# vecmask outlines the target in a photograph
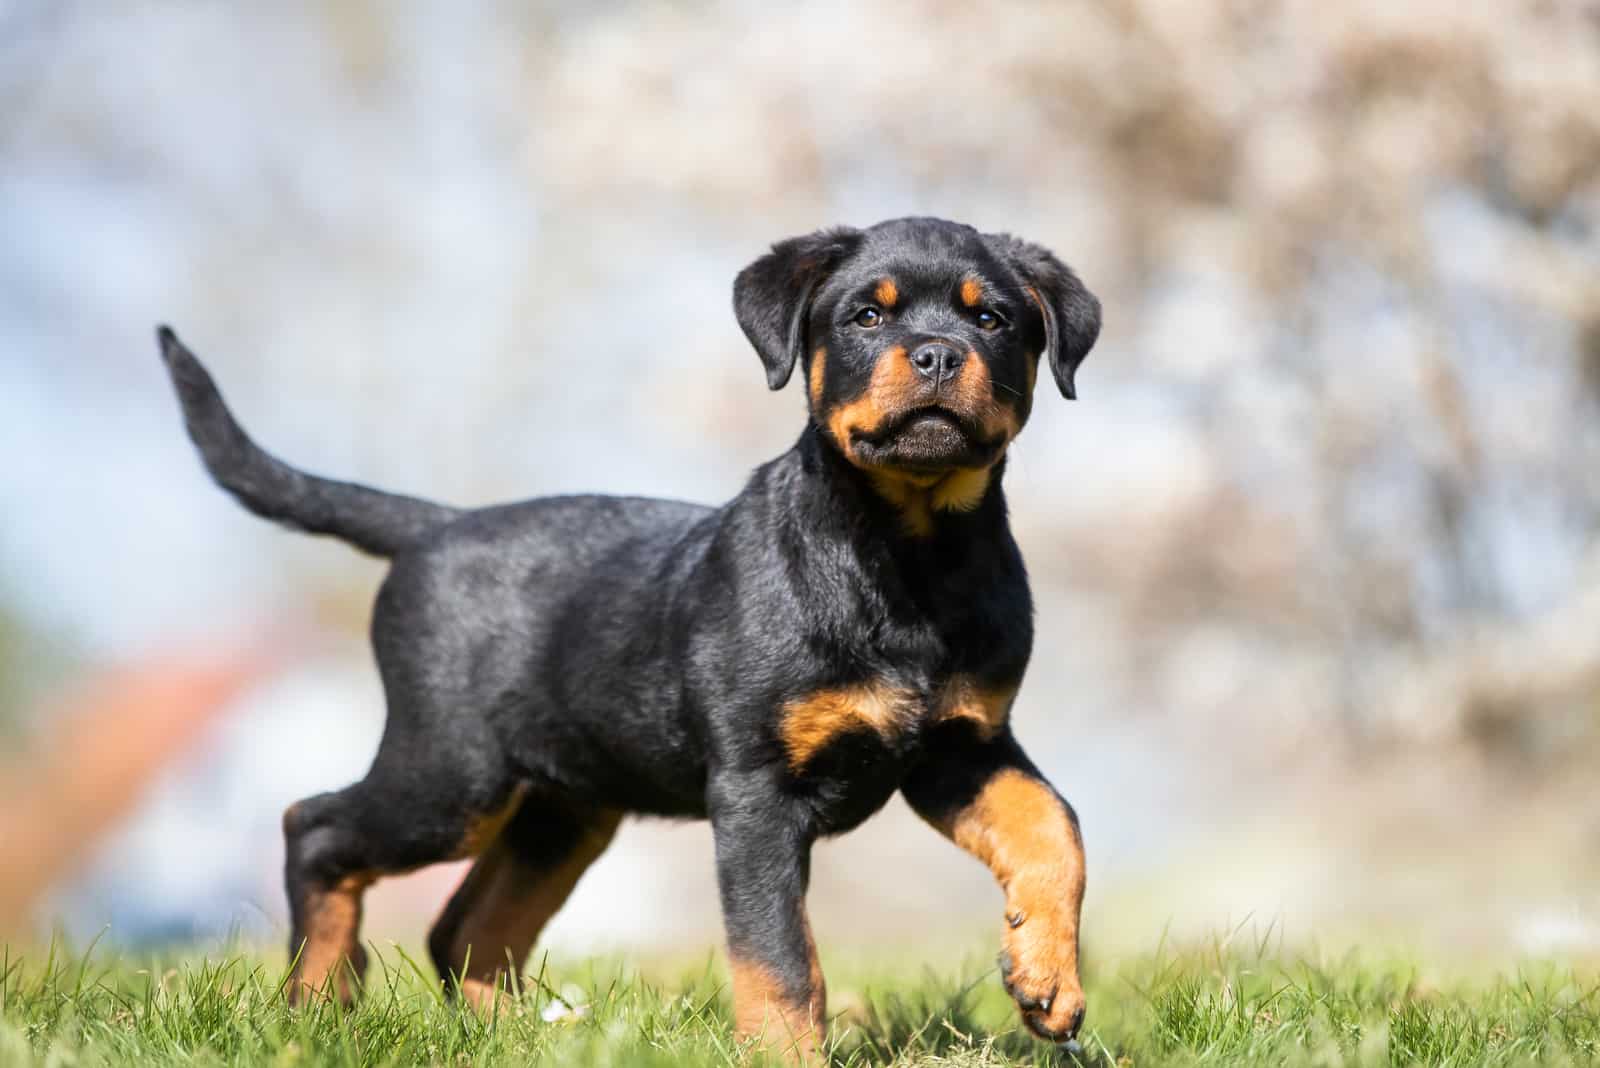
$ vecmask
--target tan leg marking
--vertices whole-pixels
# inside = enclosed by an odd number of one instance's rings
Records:
[[[916,712],[916,697],[910,692],[879,683],[821,691],[787,702],[783,707],[779,729],[791,770],[798,772],[829,742],[844,732],[864,726],[889,739],[899,732]]]
[[[347,1004],[355,1000],[358,980],[365,963],[365,951],[359,940],[363,893],[380,877],[378,871],[348,875],[329,889],[310,891],[303,905],[304,921],[303,942],[288,992],[291,1002],[299,1002],[310,994],[320,992],[332,977],[334,995]],[[527,791],[526,784],[518,784],[502,807],[470,823],[454,856],[458,858],[477,855],[496,839],[522,802]],[[285,813],[285,826],[293,823],[301,802],[294,803]]]
[[[990,867],[1006,894],[1007,924],[1003,942],[1010,965],[1007,981],[1012,990],[1050,1006],[1023,1010],[1023,1021],[1037,1033],[1066,1031],[1085,1003],[1078,972],[1078,928],[1086,878],[1081,839],[1061,800],[1046,784],[1015,769],[1004,769],[986,783],[973,802],[938,829]]]
[[[363,893],[376,879],[372,874],[349,875],[331,888],[311,892],[304,903],[305,920],[303,942],[288,992],[291,1002],[299,1003],[309,996],[322,993],[332,979],[332,994],[346,1004],[353,1002],[357,992],[357,974],[366,956],[358,941]]]
[[[731,956],[729,961],[733,987],[735,1031],[742,1038],[756,1037],[763,1048],[776,1049],[792,1055],[799,1060],[811,1060],[826,1037],[826,986],[808,921],[806,933],[809,962],[810,995],[803,1000],[791,999],[775,975],[761,962]]]
[[[505,987],[508,969],[521,968],[543,928],[567,900],[580,878],[611,842],[620,823],[620,813],[603,812],[567,857],[552,869],[536,870],[519,861],[502,841],[495,841],[466,875],[461,890],[469,896],[467,910],[450,943],[451,968],[460,978],[463,998],[480,1010],[492,1011]]]
[[[473,821],[465,834],[452,859],[461,859],[477,856],[497,840],[506,825],[521,806],[529,789],[526,782],[518,782],[506,802],[499,808]]]

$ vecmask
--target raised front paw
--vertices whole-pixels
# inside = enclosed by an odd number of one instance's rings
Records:
[[[1038,1037],[1058,1043],[1067,1042],[1076,1036],[1086,1012],[1086,1000],[1077,975],[1075,948],[1055,946],[1042,938],[1028,937],[1020,929],[1012,931],[999,960],[1002,979],[1006,990],[1018,1005],[1024,1024]]]

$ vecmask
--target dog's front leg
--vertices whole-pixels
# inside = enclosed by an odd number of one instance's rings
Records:
[[[783,796],[767,776],[725,774],[712,783],[710,808],[733,987],[736,1031],[743,1037],[758,1037],[764,1046],[809,1059],[825,1036],[825,987],[804,905],[813,836],[793,802]]]
[[[994,873],[1006,895],[1005,931],[1001,965],[1005,986],[1017,1003],[1025,1023],[1038,1036],[1060,1042],[1073,1038],[1081,1024],[1086,1005],[1078,972],[1079,917],[1085,882],[1084,856],[1076,815],[1032,764],[1007,729],[986,741],[964,725],[950,725],[931,738],[927,755],[902,786],[904,795],[918,814],[951,840],[984,862]]]

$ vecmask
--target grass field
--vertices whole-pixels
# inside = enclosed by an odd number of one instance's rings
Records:
[[[838,1065],[961,1066],[1086,1064],[1100,1066],[1218,1065],[1447,1065],[1590,1064],[1600,1062],[1600,976],[1544,963],[1499,976],[1442,980],[1415,966],[1349,957],[1325,960],[1258,945],[1230,948],[1221,944],[1092,966],[1086,976],[1091,1010],[1079,1057],[1037,1043],[1021,1031],[990,965],[977,963],[945,972],[918,972],[918,964],[830,962],[831,1062]],[[710,1065],[768,1063],[731,1037],[723,972],[718,963],[646,977],[616,961],[541,962],[510,1009],[490,1020],[456,1009],[411,955],[389,947],[372,964],[366,997],[354,1011],[326,1005],[290,1010],[281,996],[282,964],[244,953],[146,962],[96,951],[73,957],[59,950],[23,955],[11,948],[0,959],[0,1065]]]

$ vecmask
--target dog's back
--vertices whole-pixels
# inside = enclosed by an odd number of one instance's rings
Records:
[[[629,497],[575,496],[547,498],[465,512],[395,558],[374,609],[373,640],[390,702],[391,730],[430,730],[437,725],[406,721],[409,716],[446,716],[462,730],[492,730],[494,743],[479,748],[506,755],[516,776],[575,796],[667,816],[704,813],[701,741],[683,714],[678,672],[668,668],[681,655],[682,629],[673,625],[673,597],[711,539],[716,510],[681,502]]]

